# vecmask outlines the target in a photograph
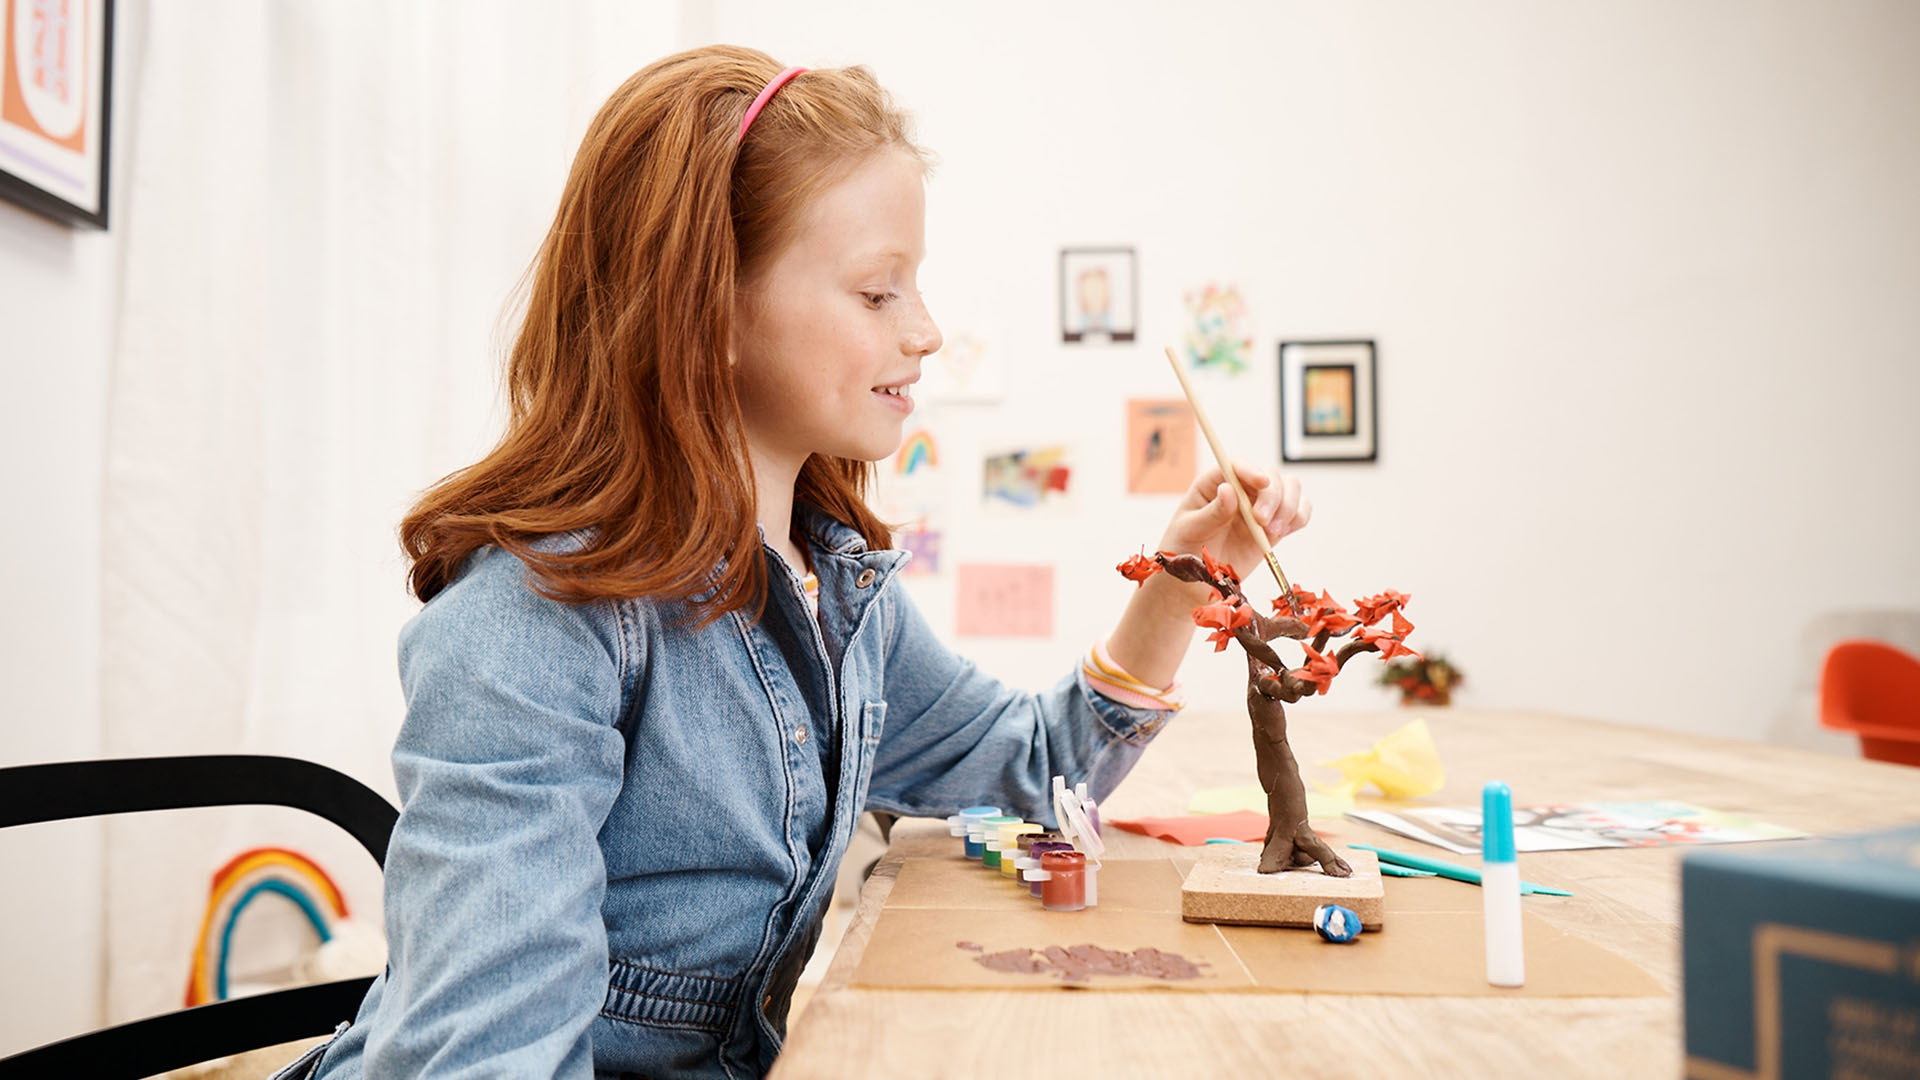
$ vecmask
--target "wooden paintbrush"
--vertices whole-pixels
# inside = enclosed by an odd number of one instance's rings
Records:
[[[1241,519],[1263,553],[1266,564],[1280,587],[1282,596],[1290,610],[1296,610],[1292,588],[1280,566],[1264,530],[1253,516],[1252,501],[1242,487],[1223,444],[1210,423],[1199,399],[1172,347],[1167,347],[1165,351],[1199,425],[1223,474],[1234,493]]]

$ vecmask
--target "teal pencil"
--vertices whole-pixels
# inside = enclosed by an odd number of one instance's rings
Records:
[[[1380,872],[1385,876],[1408,877],[1434,877],[1438,876],[1435,871],[1416,869],[1383,861],[1379,863]]]
[[[1350,848],[1372,851],[1378,855],[1384,864],[1388,863],[1430,871],[1439,876],[1477,885],[1481,884],[1481,875],[1477,870],[1461,865],[1381,848],[1369,844],[1352,843]],[[1520,886],[1522,894],[1538,893],[1546,895],[1573,896],[1570,892],[1521,881]]]

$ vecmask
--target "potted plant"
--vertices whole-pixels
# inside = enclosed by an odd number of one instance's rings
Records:
[[[1444,657],[1437,654],[1429,657],[1398,660],[1385,665],[1378,677],[1379,684],[1399,687],[1403,705],[1448,705],[1453,690],[1465,682],[1464,673]]]

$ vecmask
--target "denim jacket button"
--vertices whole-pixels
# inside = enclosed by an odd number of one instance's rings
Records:
[[[793,738],[798,745],[804,746],[808,738],[808,734],[805,728],[796,728]]]
[[[876,577],[876,573],[873,569],[869,568],[862,571],[858,576],[855,583],[857,588],[865,588],[870,586]]]

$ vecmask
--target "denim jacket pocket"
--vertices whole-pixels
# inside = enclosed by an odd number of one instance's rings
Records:
[[[607,1018],[656,1027],[688,1029],[723,1035],[731,1028],[745,988],[744,979],[668,972],[616,958],[611,960],[608,995],[602,1012]]]

